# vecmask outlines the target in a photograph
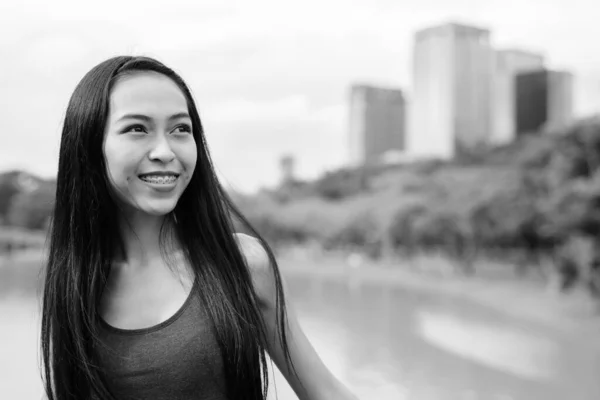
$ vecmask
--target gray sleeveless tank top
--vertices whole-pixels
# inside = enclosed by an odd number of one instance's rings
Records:
[[[115,328],[101,319],[101,336],[100,345],[96,347],[99,362],[109,388],[119,400],[227,400],[222,356],[216,339],[211,321],[206,312],[199,294],[196,282],[182,307],[169,319],[155,326],[143,329],[127,330]]]

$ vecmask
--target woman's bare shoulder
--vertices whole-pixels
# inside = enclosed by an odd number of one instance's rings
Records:
[[[276,298],[276,285],[275,278],[268,255],[261,243],[257,238],[245,234],[237,233],[235,235],[242,253],[246,259],[254,287],[263,305],[272,305]]]
[[[249,235],[241,233],[235,233],[234,236],[238,243],[240,249],[246,260],[250,269],[254,272],[266,272],[269,267],[269,259],[266,251],[258,239]]]

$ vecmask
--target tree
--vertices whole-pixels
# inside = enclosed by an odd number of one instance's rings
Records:
[[[5,219],[9,210],[13,197],[19,193],[19,188],[16,184],[13,179],[2,179],[0,182],[0,219]]]
[[[43,229],[47,224],[48,219],[51,216],[54,205],[54,198],[55,194],[53,188],[46,184],[31,192],[26,192],[20,193],[13,198],[8,213],[8,220],[9,224],[30,229]]]
[[[343,170],[334,172],[328,172],[315,183],[315,190],[318,195],[329,200],[340,200],[353,195],[366,191],[368,188],[368,177],[369,171],[364,168],[359,168],[359,169],[352,171]]]
[[[382,232],[378,223],[374,216],[369,211],[364,211],[355,216],[342,225],[340,229],[335,232],[326,240],[329,247],[358,247],[364,249],[372,258],[377,258],[381,255],[382,239]]]

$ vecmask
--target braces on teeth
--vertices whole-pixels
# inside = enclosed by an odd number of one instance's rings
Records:
[[[176,176],[164,176],[154,177],[148,176],[144,176],[140,179],[153,183],[170,183],[174,182],[177,178]]]

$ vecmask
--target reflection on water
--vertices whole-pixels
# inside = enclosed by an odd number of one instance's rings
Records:
[[[424,311],[419,311],[416,326],[421,337],[429,343],[459,356],[512,375],[542,382],[551,380],[556,377],[557,355],[557,345],[548,339],[514,329],[495,325],[485,325],[480,323],[443,314]]]
[[[442,399],[600,399],[600,385],[597,375],[600,365],[600,355],[573,337],[521,320],[517,320],[463,300],[410,291],[403,288],[381,287],[356,283],[348,284],[316,278],[296,277],[289,279],[292,296],[307,334],[333,371],[363,398],[436,400]]]
[[[291,298],[307,335],[329,368],[362,399],[399,400],[481,399],[488,400],[563,400],[567,399],[588,400],[600,398],[600,381],[596,378],[600,367],[600,354],[578,338],[534,323],[516,319],[460,299],[387,286],[366,285],[359,282],[337,282],[315,277],[288,276]],[[40,399],[42,394],[38,369],[38,314],[33,295],[12,294],[7,297],[4,289],[0,297],[0,314],[2,321],[0,332],[0,398],[15,399]],[[290,388],[280,375],[276,373],[277,394],[280,400],[295,399]]]

